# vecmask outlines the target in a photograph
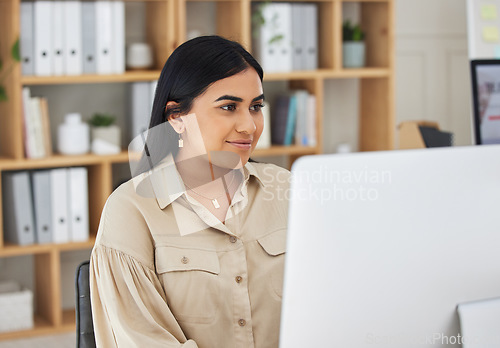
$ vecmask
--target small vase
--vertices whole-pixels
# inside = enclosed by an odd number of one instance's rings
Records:
[[[348,41],[343,43],[343,67],[348,68],[359,68],[365,66],[365,43],[361,41]]]
[[[127,68],[132,69],[146,69],[150,68],[153,62],[151,46],[145,43],[133,43],[128,46],[127,51],[126,57],[127,61]]]
[[[68,155],[78,155],[87,153],[89,150],[89,128],[87,124],[82,122],[81,114],[77,113],[70,113],[65,116],[64,122],[58,126],[58,150],[61,154]]]
[[[115,125],[103,127],[92,127],[91,130],[92,142],[91,149],[94,154],[102,155],[115,154],[120,153],[121,149],[121,132],[119,127]]]

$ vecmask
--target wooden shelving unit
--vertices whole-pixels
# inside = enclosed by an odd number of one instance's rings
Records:
[[[112,191],[113,165],[128,162],[128,155],[126,151],[114,156],[67,156],[55,155],[45,159],[29,160],[24,158],[23,152],[21,86],[74,85],[94,83],[122,83],[153,80],[157,79],[166,58],[186,37],[186,0],[143,0],[146,8],[147,37],[155,52],[154,71],[129,71],[121,75],[93,75],[48,77],[22,76],[19,63],[4,82],[9,98],[9,102],[0,102],[0,174],[5,171],[74,166],[86,166],[89,174],[89,195],[90,241],[80,243],[33,245],[23,247],[5,244],[3,240],[3,228],[2,203],[0,199],[0,259],[22,255],[33,255],[35,266],[34,276],[36,288],[35,328],[29,330],[0,334],[0,340],[75,330],[74,310],[63,310],[61,303],[61,253],[76,250],[88,250],[93,246],[101,212],[107,198]],[[295,71],[288,73],[265,73],[265,81],[287,81],[289,88],[304,88],[317,97],[317,126],[318,144],[314,147],[290,146],[274,146],[268,149],[259,149],[254,152],[255,157],[285,155],[292,159],[305,155],[322,153],[323,144],[323,120],[324,86],[324,81],[331,79],[360,79],[359,116],[359,150],[364,151],[394,149],[394,0],[316,0],[318,7],[319,69],[314,71]],[[360,3],[360,23],[366,34],[367,67],[360,69],[342,69],[342,5],[351,2]],[[218,34],[240,42],[251,51],[251,0],[195,0],[213,2],[217,9],[216,27]],[[10,64],[10,47],[19,36],[20,26],[20,0],[0,0],[0,54],[6,67]]]

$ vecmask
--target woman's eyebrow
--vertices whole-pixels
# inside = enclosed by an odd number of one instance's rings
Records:
[[[228,95],[224,95],[215,100],[215,102],[217,102],[223,100],[229,100],[237,102],[242,102],[243,100],[244,99],[237,97]]]
[[[223,95],[215,100],[214,102],[216,102],[224,100],[229,100],[237,102],[242,102],[243,100],[244,99],[235,96],[227,95]],[[253,99],[252,102],[259,100],[264,100],[264,93]]]
[[[264,94],[262,94],[252,100],[252,102],[259,100],[265,100]]]

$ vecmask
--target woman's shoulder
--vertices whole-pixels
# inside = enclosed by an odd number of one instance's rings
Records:
[[[122,213],[124,208],[128,212],[133,212],[140,213],[146,206],[156,202],[156,197],[153,189],[151,185],[151,181],[146,179],[137,180],[137,178],[132,178],[116,187],[108,198],[105,207],[110,212],[118,210]]]
[[[150,200],[137,194],[132,179],[122,184],[114,190],[108,198],[103,209],[97,235],[96,245],[101,245],[127,254],[136,258],[149,265],[154,253],[151,234],[143,212],[146,209],[144,201]]]
[[[107,199],[104,208],[103,213],[114,215],[112,214],[117,211],[123,213],[123,209],[129,212],[136,210],[136,202],[137,198],[135,196],[136,194],[132,180],[130,180],[123,183],[114,189]]]

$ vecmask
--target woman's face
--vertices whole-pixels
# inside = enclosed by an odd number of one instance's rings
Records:
[[[239,73],[218,81],[209,86],[203,94],[194,99],[190,114],[195,114],[206,152],[210,155],[219,152],[231,152],[238,155],[243,166],[247,163],[250,155],[255,147],[263,130],[263,117],[261,109],[264,99],[262,84],[256,71],[251,67]],[[185,128],[188,134],[189,128]]]

